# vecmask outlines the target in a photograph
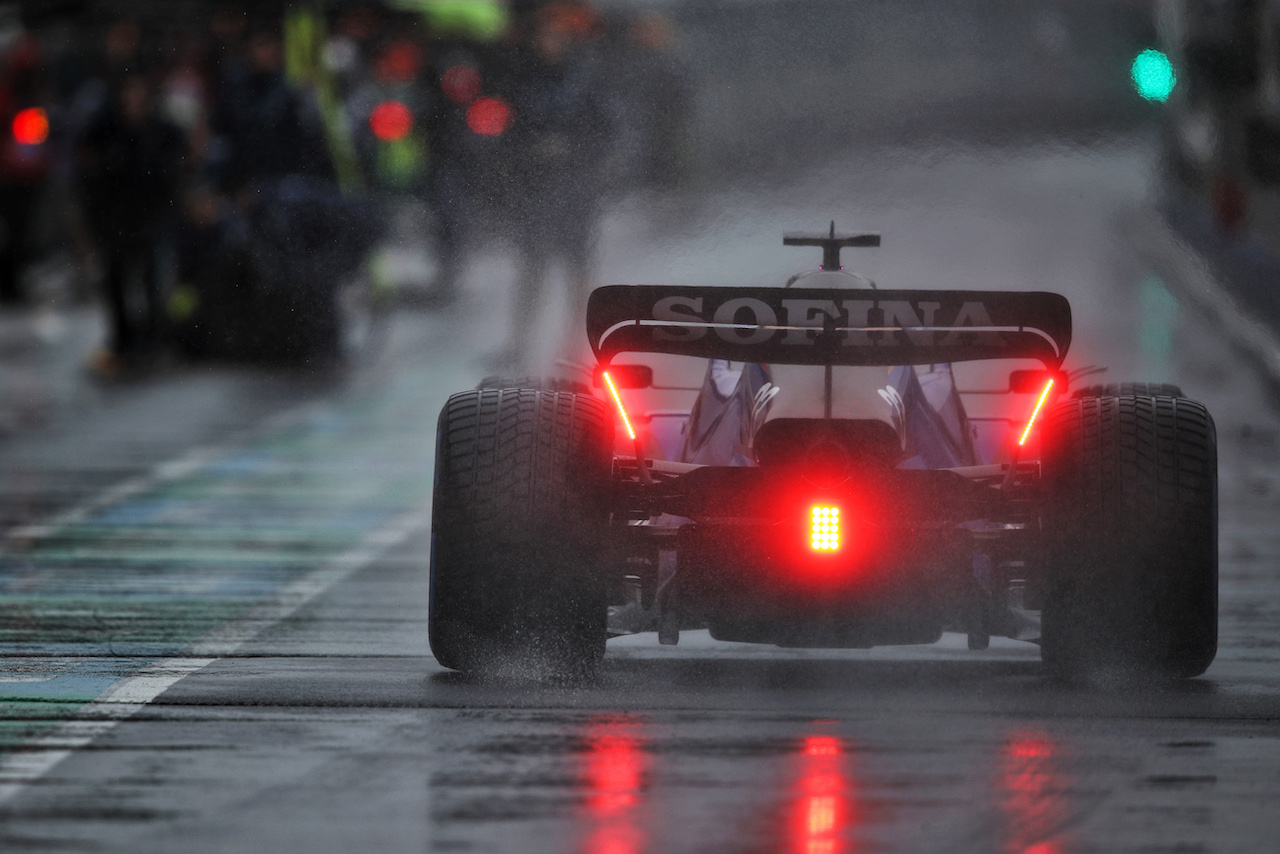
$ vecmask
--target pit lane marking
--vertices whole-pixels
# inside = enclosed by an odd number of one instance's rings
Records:
[[[10,528],[0,535],[0,555],[27,547],[41,540],[48,539],[97,512],[144,493],[160,485],[178,480],[199,470],[205,465],[250,443],[255,439],[299,424],[322,410],[323,402],[310,402],[280,412],[252,426],[235,432],[225,440],[196,447],[174,458],[155,465],[150,471],[126,480],[81,503],[55,514],[43,522]]]
[[[1229,339],[1255,361],[1273,381],[1280,381],[1280,338],[1263,323],[1251,315],[1219,279],[1207,261],[1174,237],[1159,215],[1146,207],[1121,218],[1121,230],[1135,251],[1162,276],[1163,280],[1197,308],[1210,316]]]
[[[189,655],[161,660],[111,687],[79,711],[75,717],[58,724],[53,731],[19,745],[0,761],[0,806],[9,802],[26,788],[75,753],[132,716],[185,677],[234,652],[268,628],[285,619],[330,588],[377,560],[381,556],[430,524],[430,499],[369,533],[358,544],[284,586],[253,607],[244,616],[213,630],[188,648]]]

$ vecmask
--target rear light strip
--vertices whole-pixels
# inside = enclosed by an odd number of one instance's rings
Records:
[[[1051,390],[1054,384],[1054,380],[1052,378],[1048,380],[1037,401],[1034,409],[1018,442],[1018,446],[1023,446],[1029,437],[1038,416],[1049,396]]]
[[[615,404],[625,429],[630,439],[634,442],[637,438],[637,434],[628,415],[618,390],[613,380],[608,371],[604,371],[601,375]]]
[[[618,389],[608,371],[602,371],[601,376],[617,409],[627,435],[634,445],[637,469],[641,483],[647,486],[653,483],[637,433],[627,412]]]

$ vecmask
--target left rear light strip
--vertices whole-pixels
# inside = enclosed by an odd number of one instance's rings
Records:
[[[637,438],[637,434],[626,410],[617,387],[608,371],[604,371],[601,375],[606,385],[618,411],[624,427],[630,439],[634,442]]]

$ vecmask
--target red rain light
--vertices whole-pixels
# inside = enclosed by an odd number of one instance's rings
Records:
[[[601,375],[615,404],[629,438],[634,442],[637,438],[637,434],[627,413],[619,392],[613,380],[608,371],[603,371]]]
[[[839,549],[841,544],[840,507],[822,505],[811,507],[811,548],[816,551],[834,551]]]
[[[441,75],[441,85],[442,91],[446,98],[456,103],[467,104],[473,101],[479,94],[481,87],[481,78],[479,73],[474,67],[464,64],[459,64],[449,68]]]
[[[466,121],[469,128],[477,134],[488,136],[499,136],[509,128],[512,120],[512,109],[503,99],[495,97],[481,97],[472,102],[466,113]]]
[[[15,116],[12,123],[12,134],[15,141],[23,145],[41,145],[48,139],[49,125],[46,110],[36,107],[21,110]]]
[[[1034,409],[1018,442],[1018,446],[1023,446],[1029,437],[1037,417],[1047,400],[1055,380],[1051,379],[1048,380],[1037,401]]]
[[[378,104],[372,111],[369,118],[370,129],[378,139],[389,142],[406,138],[412,129],[413,123],[412,115],[409,110],[401,101],[389,101]]]

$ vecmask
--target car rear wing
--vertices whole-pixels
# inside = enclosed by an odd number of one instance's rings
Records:
[[[661,285],[612,285],[595,289],[588,300],[587,321],[588,339],[599,363],[606,364],[622,352],[655,352],[750,362],[807,365],[880,366],[1033,357],[1055,371],[1065,358],[1071,337],[1071,313],[1068,301],[1059,294],[1039,292],[924,290],[869,290],[757,287],[708,287]]]

